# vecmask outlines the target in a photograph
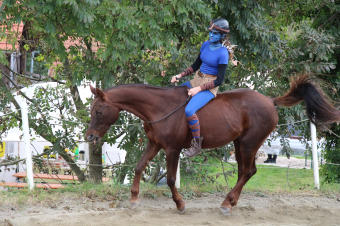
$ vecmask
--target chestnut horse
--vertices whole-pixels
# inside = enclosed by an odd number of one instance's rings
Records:
[[[221,93],[214,99],[198,112],[201,128],[201,133],[204,138],[202,146],[206,148],[216,148],[227,144],[232,141],[234,142],[236,158],[238,165],[238,178],[237,183],[227,195],[221,206],[222,213],[229,214],[232,207],[236,205],[243,187],[248,180],[256,173],[255,158],[256,152],[275,128],[278,122],[278,116],[275,105],[292,106],[304,100],[307,106],[307,114],[314,122],[329,122],[340,121],[340,112],[333,107],[326,99],[321,90],[314,85],[307,76],[301,76],[291,82],[291,88],[283,97],[270,98],[250,89],[237,89]],[[131,193],[131,205],[137,205],[141,175],[147,165],[161,149],[165,150],[167,166],[167,183],[171,190],[173,199],[179,211],[184,211],[185,203],[175,187],[176,172],[181,149],[189,147],[192,136],[187,124],[183,106],[188,98],[187,88],[183,87],[162,88],[145,85],[123,85],[103,91],[98,88],[90,87],[95,97],[91,107],[91,120],[86,135],[88,141],[94,142],[103,137],[109,128],[117,119],[121,110],[132,113],[144,121],[144,129],[148,138],[147,147],[136,167]]]

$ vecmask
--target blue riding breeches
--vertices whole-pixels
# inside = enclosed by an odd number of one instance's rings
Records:
[[[209,90],[203,90],[205,91],[201,91],[191,98],[190,100],[186,106],[185,111],[186,117],[189,117],[196,113],[196,112],[204,106],[211,100],[215,97]],[[180,85],[183,86],[187,86],[188,88],[192,88],[190,82],[188,81]]]

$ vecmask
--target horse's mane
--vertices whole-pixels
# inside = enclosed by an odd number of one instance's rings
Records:
[[[125,88],[143,88],[147,89],[162,90],[167,90],[177,88],[182,88],[178,86],[176,87],[162,87],[156,86],[145,84],[123,84],[121,85],[115,86],[107,89],[104,91],[109,91],[114,89]]]
[[[168,91],[176,89],[187,89],[187,87],[185,86],[179,86],[163,87],[146,84],[123,84],[121,85],[115,86],[107,89],[104,91],[109,91],[124,88],[135,88],[152,90],[157,91]],[[254,91],[248,88],[237,88],[239,89],[234,89],[225,91],[217,94],[217,96],[226,95],[237,92],[250,92]]]

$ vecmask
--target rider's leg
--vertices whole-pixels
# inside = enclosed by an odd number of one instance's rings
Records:
[[[209,90],[205,90],[198,93],[194,96],[191,99],[187,105],[185,109],[185,113],[187,118],[187,121],[191,130],[193,138],[191,146],[188,150],[183,153],[188,157],[191,157],[196,155],[200,153],[203,137],[200,136],[200,127],[199,120],[196,114],[197,111],[207,104],[210,100],[214,98],[214,96]]]
[[[192,88],[191,83],[190,85],[190,81],[187,81],[183,83],[179,86],[187,86],[188,88]]]
[[[197,111],[207,104],[210,100],[214,98],[214,96],[209,90],[205,90],[198,93],[194,96],[191,98],[186,107],[185,110],[186,117],[189,117],[196,113]]]
[[[188,117],[187,116],[187,121],[190,129],[192,133],[192,137],[197,139],[200,138],[200,126],[198,116],[195,114],[192,115]]]

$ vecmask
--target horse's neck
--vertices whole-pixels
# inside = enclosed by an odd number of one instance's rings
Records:
[[[167,113],[177,106],[184,99],[185,101],[185,95],[179,93],[174,89],[165,89],[159,88],[140,85],[141,86],[125,86],[117,87],[113,89],[108,91],[109,99],[112,103],[120,108],[120,109],[125,110],[135,115],[145,121],[150,121],[155,120]]]

